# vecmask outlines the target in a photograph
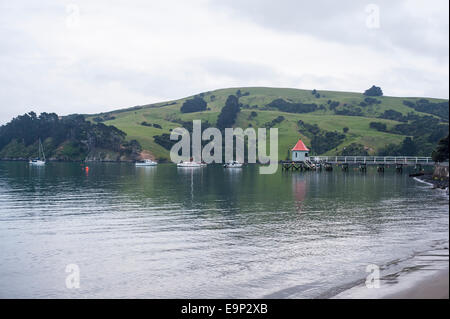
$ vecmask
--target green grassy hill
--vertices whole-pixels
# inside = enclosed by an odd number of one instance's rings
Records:
[[[339,153],[345,147],[353,143],[364,145],[370,154],[374,154],[388,144],[400,144],[407,135],[389,133],[376,130],[369,126],[371,122],[385,123],[388,129],[402,123],[394,120],[378,118],[387,110],[394,110],[406,116],[408,113],[423,116],[438,116],[427,113],[418,112],[413,108],[404,104],[405,100],[415,103],[421,98],[383,97],[374,97],[379,101],[372,105],[359,105],[367,97],[360,93],[339,92],[331,91],[318,91],[313,94],[311,90],[280,88],[247,87],[223,89],[197,94],[207,102],[207,111],[191,113],[181,113],[180,109],[182,105],[189,97],[173,101],[141,106],[99,114],[85,116],[91,121],[101,121],[108,125],[113,125],[127,133],[127,140],[137,139],[144,149],[158,159],[169,159],[169,151],[155,142],[154,136],[170,132],[170,130],[180,126],[176,121],[192,121],[196,118],[214,125],[229,95],[236,95],[238,91],[245,96],[240,96],[239,102],[243,105],[234,126],[245,128],[251,126],[255,128],[262,127],[279,116],[283,116],[284,120],[280,123],[275,125],[279,130],[279,159],[285,159],[288,149],[292,148],[300,137],[304,139],[306,145],[310,146],[310,137],[299,132],[299,120],[312,125],[317,124],[321,130],[342,132],[345,127],[349,129],[341,143],[337,147],[327,151],[324,155],[331,155]],[[267,106],[271,102],[280,98],[290,103],[313,103],[320,107],[316,111],[308,113],[286,113]],[[360,109],[359,116],[336,115],[336,111],[352,110]],[[426,98],[431,103],[449,102],[447,100]],[[143,126],[142,122],[159,125],[163,128]],[[334,109],[330,107],[330,101],[339,102],[339,106]],[[251,112],[256,112],[257,116],[251,116]],[[440,119],[448,123],[448,118]]]

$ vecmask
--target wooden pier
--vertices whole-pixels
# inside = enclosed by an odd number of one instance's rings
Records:
[[[430,165],[430,166],[435,164],[431,157],[423,157],[401,156],[391,157],[393,156],[387,156],[383,157],[379,156],[315,156],[310,158],[310,161],[314,163],[317,162],[325,162],[333,164],[342,164],[346,163],[351,164],[360,164],[362,163],[368,165],[391,164],[414,165],[424,165],[422,166]]]
[[[373,165],[377,166],[377,171],[383,173],[387,167],[395,167],[395,171],[402,174],[404,166],[414,166],[415,171],[419,172],[423,170],[423,166],[431,166],[435,164],[431,157],[410,157],[406,156],[390,157],[366,156],[316,156],[304,161],[282,161],[281,164],[284,171],[302,171],[319,170],[332,171],[334,167],[340,167],[342,171],[347,172],[351,166],[356,167],[362,172],[366,172],[369,165]]]

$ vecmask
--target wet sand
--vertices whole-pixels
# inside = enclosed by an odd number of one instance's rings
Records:
[[[332,297],[334,299],[449,299],[449,258],[448,241],[436,246],[431,250],[416,253],[412,258],[408,258],[403,261],[396,262],[396,267],[390,270],[386,269],[382,270],[380,281],[379,289],[371,289],[362,283],[345,290]]]
[[[426,278],[418,282],[413,286],[393,294],[387,295],[383,298],[388,299],[449,299],[449,269],[447,268],[429,276]]]

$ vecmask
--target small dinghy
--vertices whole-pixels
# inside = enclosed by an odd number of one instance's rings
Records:
[[[229,162],[225,164],[224,165],[225,168],[241,168],[243,167],[243,163],[241,163],[237,161],[233,161]]]

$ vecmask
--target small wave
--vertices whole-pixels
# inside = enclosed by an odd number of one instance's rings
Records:
[[[413,285],[422,280],[426,276],[448,269],[449,254],[448,256],[448,240],[436,240],[427,250],[416,252],[409,256],[391,261],[380,266],[380,270],[383,274],[381,280],[382,289],[369,289],[364,285],[365,280],[361,279],[333,289],[319,296],[323,298],[343,299],[350,298],[383,298]]]
[[[412,178],[418,182],[431,186],[435,186],[433,184],[422,180],[416,177],[414,177]]]

